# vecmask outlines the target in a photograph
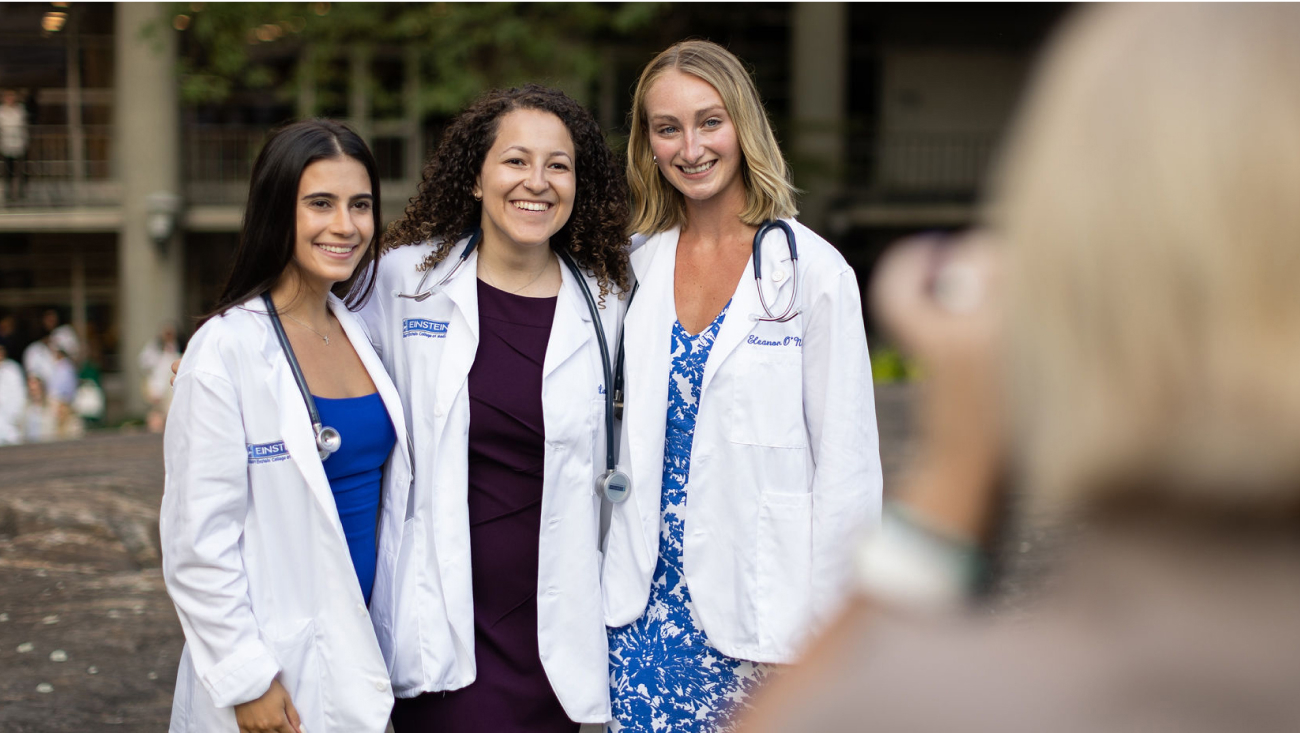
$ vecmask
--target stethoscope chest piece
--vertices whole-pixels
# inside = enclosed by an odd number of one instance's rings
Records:
[[[317,428],[316,433],[316,442],[318,449],[318,455],[322,461],[327,459],[341,448],[342,439],[338,430],[329,426],[322,426]]]
[[[630,492],[631,479],[627,474],[617,469],[607,470],[598,480],[598,486],[603,496],[610,502],[614,504],[621,503],[626,500]]]

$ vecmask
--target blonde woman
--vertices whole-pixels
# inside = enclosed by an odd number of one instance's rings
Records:
[[[639,287],[626,320],[626,394],[621,459],[634,478],[630,499],[613,507],[603,572],[606,618],[610,631],[614,730],[697,731],[729,728],[733,708],[767,673],[767,664],[791,662],[801,640],[840,601],[848,571],[840,550],[850,534],[879,517],[881,478],[867,348],[855,272],[831,245],[795,220],[794,189],[754,85],[737,58],[713,43],[689,40],[661,52],[643,71],[635,93],[628,168],[638,246],[631,259]]]

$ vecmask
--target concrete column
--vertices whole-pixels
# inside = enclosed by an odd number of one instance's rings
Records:
[[[420,101],[421,78],[419,50],[414,44],[404,50],[404,116],[406,135],[404,177],[413,195],[415,187],[421,179],[425,157],[425,151],[423,137],[423,111]],[[400,209],[390,206],[386,207],[390,217]],[[399,201],[389,197],[388,201]]]
[[[299,59],[297,105],[297,115],[299,119],[308,119],[316,116],[317,106],[316,81],[316,74],[317,52],[314,46],[308,45],[302,50]]]
[[[170,237],[160,245],[149,235],[150,210],[159,208],[158,201],[180,195],[180,116],[175,71],[177,40],[163,3],[124,3],[115,3],[115,125],[117,173],[121,184],[123,221],[118,240],[120,353],[126,414],[141,415],[146,408],[140,390],[141,379],[136,356],[165,319],[181,324],[182,241],[174,226]],[[172,221],[179,222],[179,210]]]
[[[369,144],[373,145],[371,125],[371,101],[370,96],[372,51],[368,46],[357,44],[350,49],[349,54],[348,116],[353,129]]]
[[[844,176],[845,136],[847,116],[848,31],[849,13],[846,3],[793,3],[792,8],[792,60],[791,89],[793,132],[792,161],[796,185],[804,191],[801,201],[801,221],[823,234],[827,233],[827,215],[830,204],[841,191]]]

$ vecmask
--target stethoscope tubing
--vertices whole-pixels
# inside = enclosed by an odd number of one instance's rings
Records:
[[[425,286],[433,268],[426,269],[417,285],[415,293],[409,294],[396,291],[392,294],[398,298],[403,298],[421,302],[432,296],[450,280],[456,274],[476,248],[483,237],[482,229],[477,227],[464,233],[461,238],[468,236],[469,240],[462,250],[457,261],[443,278],[431,288],[426,290]]]
[[[274,331],[288,362],[292,374],[308,411],[319,456],[322,461],[326,460],[341,447],[341,436],[336,429],[323,425],[318,409],[308,387],[299,363],[285,332],[276,308],[269,292],[264,292],[261,297],[266,307]]]
[[[795,308],[798,300],[798,258],[795,235],[789,225],[783,221],[776,219],[761,224],[753,239],[752,254],[755,283],[761,305],[767,317],[753,316],[755,321],[785,323],[800,314]],[[792,266],[792,291],[789,303],[781,315],[774,315],[764,296],[762,285],[762,268],[761,245],[767,233],[778,228],[785,234]]]

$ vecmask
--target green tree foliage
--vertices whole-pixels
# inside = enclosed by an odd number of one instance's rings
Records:
[[[190,104],[222,102],[235,88],[274,88],[290,98],[304,79],[313,79],[316,86],[339,82],[340,61],[351,48],[414,50],[420,61],[419,110],[447,115],[459,109],[487,88],[533,81],[558,85],[583,97],[601,71],[602,53],[656,19],[665,3],[293,3],[267,2],[263,3],[172,3],[170,19],[187,37],[180,70],[182,99]],[[288,55],[298,58],[294,75],[285,79],[273,62]]]

